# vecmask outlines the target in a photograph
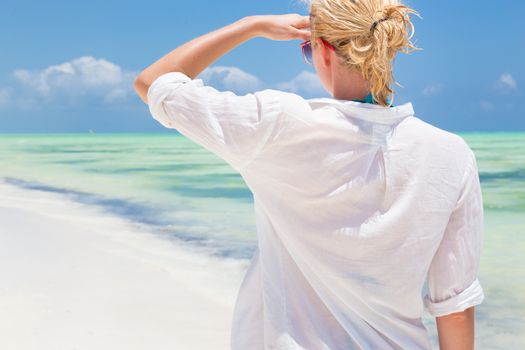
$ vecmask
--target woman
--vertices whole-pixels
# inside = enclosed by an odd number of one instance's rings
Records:
[[[477,276],[483,232],[483,207],[476,160],[473,152],[461,137],[433,126],[416,117],[410,103],[393,107],[392,62],[397,52],[415,50],[410,40],[413,29],[409,16],[415,11],[399,3],[385,0],[312,0],[309,17],[295,14],[251,16],[192,40],[172,51],[144,70],[135,80],[135,88],[155,119],[167,128],[172,128],[224,159],[241,174],[254,196],[258,246],[242,284],[235,307],[231,338],[232,349],[432,349],[422,321],[424,309],[436,317],[441,349],[472,349],[474,345],[474,307],[485,298]],[[312,63],[323,85],[333,98],[305,99],[297,94],[271,89],[239,96],[230,91],[218,91],[195,77],[208,66],[233,48],[254,37],[263,37],[274,40],[305,40],[301,45],[307,62]],[[428,293],[421,295],[428,277]]]

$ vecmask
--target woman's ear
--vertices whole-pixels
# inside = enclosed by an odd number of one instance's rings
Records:
[[[325,67],[329,67],[331,65],[332,57],[331,58],[332,53],[330,49],[326,46],[324,44],[320,38],[316,38],[316,42],[318,53],[321,58],[322,65]]]

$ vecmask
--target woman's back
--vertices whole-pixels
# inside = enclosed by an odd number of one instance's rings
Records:
[[[233,349],[279,348],[330,349],[431,349],[426,330],[421,321],[424,305],[421,292],[428,273],[429,283],[428,310],[435,316],[455,311],[467,302],[480,303],[484,297],[477,276],[483,217],[481,195],[474,154],[461,137],[433,126],[414,116],[411,103],[387,109],[375,105],[325,98],[305,100],[298,95],[267,89],[265,94],[275,94],[281,102],[281,110],[259,153],[239,171],[254,195],[259,246],[239,293],[232,332]]]
[[[305,99],[297,94],[268,89],[240,96],[230,91],[219,91],[179,71],[156,74],[138,81],[137,86],[148,86],[147,99],[151,115],[164,126],[173,128],[223,159],[242,175],[253,194],[256,214],[258,247],[242,284],[235,309],[231,338],[233,350],[283,349],[431,349],[421,318],[424,308],[437,317],[459,312],[482,302],[484,295],[477,277],[483,229],[483,205],[475,155],[462,138],[433,126],[414,116],[411,103],[391,108],[393,59],[398,51],[407,52],[413,49],[410,15],[417,12],[393,0],[365,0],[355,1],[311,0],[309,20],[312,38],[300,44],[306,61],[314,66],[322,84],[334,98]],[[293,16],[252,18],[209,38],[209,46],[222,54],[254,30],[279,39],[284,34],[303,35],[295,26],[307,25]],[[461,346],[474,342],[470,318],[458,332],[449,329],[440,333],[440,343],[459,342]],[[180,56],[188,67],[206,59],[193,52],[173,51],[152,72],[178,66],[171,61]],[[370,94],[375,104],[354,102]],[[421,293],[427,277],[428,292],[423,299]],[[271,30],[262,30],[268,22]]]

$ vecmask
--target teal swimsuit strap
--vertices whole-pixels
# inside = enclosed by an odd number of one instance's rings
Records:
[[[365,100],[352,100],[352,101],[364,103],[377,104],[377,103],[373,98],[372,94],[370,92],[365,98]],[[388,100],[387,102],[389,102]],[[392,106],[393,108],[393,105]]]

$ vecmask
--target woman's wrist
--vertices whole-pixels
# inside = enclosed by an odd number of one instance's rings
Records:
[[[250,15],[252,16],[247,16],[241,19],[246,23],[246,24],[253,38],[254,37],[262,37],[264,33],[264,23],[262,19],[262,16],[254,15]]]

